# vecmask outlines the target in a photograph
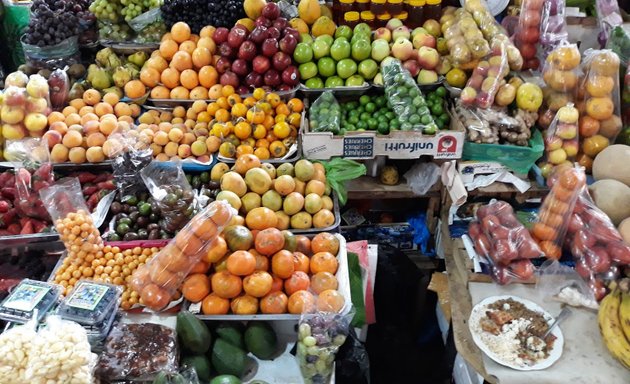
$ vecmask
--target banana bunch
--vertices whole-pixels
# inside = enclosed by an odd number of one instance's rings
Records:
[[[600,302],[600,306],[598,314],[598,322],[603,339],[609,352],[627,368],[630,369],[630,290],[624,289],[628,287],[629,281],[621,281],[617,287]]]

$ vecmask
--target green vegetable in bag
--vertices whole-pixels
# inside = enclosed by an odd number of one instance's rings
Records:
[[[337,194],[340,203],[344,206],[347,201],[347,191],[344,184],[349,180],[355,179],[366,174],[366,166],[355,161],[341,158],[335,158],[327,162],[323,161],[319,162],[325,167],[327,183]]]

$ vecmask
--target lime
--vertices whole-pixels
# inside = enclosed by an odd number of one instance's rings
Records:
[[[357,130],[361,130],[362,128],[364,131],[367,126],[367,123],[364,121],[360,121],[356,124]]]
[[[390,121],[395,119],[396,115],[395,116],[394,112],[390,111],[388,112],[387,112],[385,116],[386,116],[389,121],[390,119]]]
[[[431,107],[431,112],[434,116],[438,116],[444,113],[444,109],[441,103],[439,104],[434,104],[432,108]]]
[[[380,134],[385,135],[389,134],[389,125],[386,123],[379,123],[379,124],[377,128],[377,132]]]
[[[435,122],[439,130],[444,129],[444,122],[442,120],[438,119]]]
[[[433,120],[431,116],[427,114],[428,115],[423,115],[421,118],[421,122],[423,125],[427,125],[431,123],[432,123]]]
[[[411,131],[413,127],[412,126],[410,123],[406,122],[401,124],[401,130],[404,131]]]
[[[398,120],[393,120],[389,122],[390,130],[398,130],[400,128],[400,124]]]
[[[442,86],[440,86],[435,92],[439,97],[444,98],[446,96],[447,92],[446,88],[445,88]]]
[[[367,124],[369,129],[373,130],[377,128],[379,123],[378,122],[376,119],[372,118],[371,118],[367,120]]]
[[[359,103],[362,105],[366,105],[367,104],[371,101],[370,97],[366,95],[362,95],[359,99]]]
[[[371,113],[375,111],[376,109],[376,105],[374,103],[370,102],[366,104],[365,107],[366,112],[370,112]]]
[[[450,122],[450,117],[447,113],[443,113],[437,118],[442,121],[446,124]]]
[[[415,125],[419,123],[421,119],[419,115],[415,114],[414,114],[409,117],[409,123]]]
[[[361,112],[360,119],[363,121],[365,121],[371,118],[371,114],[367,112],[363,112],[362,114]]]
[[[351,124],[356,124],[360,121],[359,120],[358,116],[354,115],[353,115],[348,118],[348,122]]]
[[[353,124],[349,124],[345,126],[345,129],[348,131],[352,131],[356,130],[356,126]]]
[[[437,130],[437,125],[434,123],[431,124],[424,128],[423,133],[431,135],[435,134]]]

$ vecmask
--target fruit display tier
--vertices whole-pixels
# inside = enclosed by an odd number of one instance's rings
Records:
[[[197,100],[188,99],[152,98],[150,96],[147,100],[149,107],[173,108],[177,106],[184,106],[186,107],[191,105]],[[292,89],[283,91],[274,91],[283,100],[288,100],[297,96],[297,92],[301,90],[301,86],[297,86]],[[243,99],[247,97],[252,96],[252,93],[248,93],[240,95]],[[204,101],[210,102],[217,101],[214,99],[207,99]]]

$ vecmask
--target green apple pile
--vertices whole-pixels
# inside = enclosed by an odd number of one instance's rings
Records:
[[[371,57],[372,48],[371,43],[371,29],[366,23],[360,23],[352,29],[347,26],[341,26],[336,29],[335,36],[323,35],[313,39],[308,35],[301,35],[301,42],[297,44],[293,56],[294,60],[300,64],[298,68],[302,82],[309,88],[331,88],[345,86],[360,86],[374,78],[378,71],[378,64]]]

